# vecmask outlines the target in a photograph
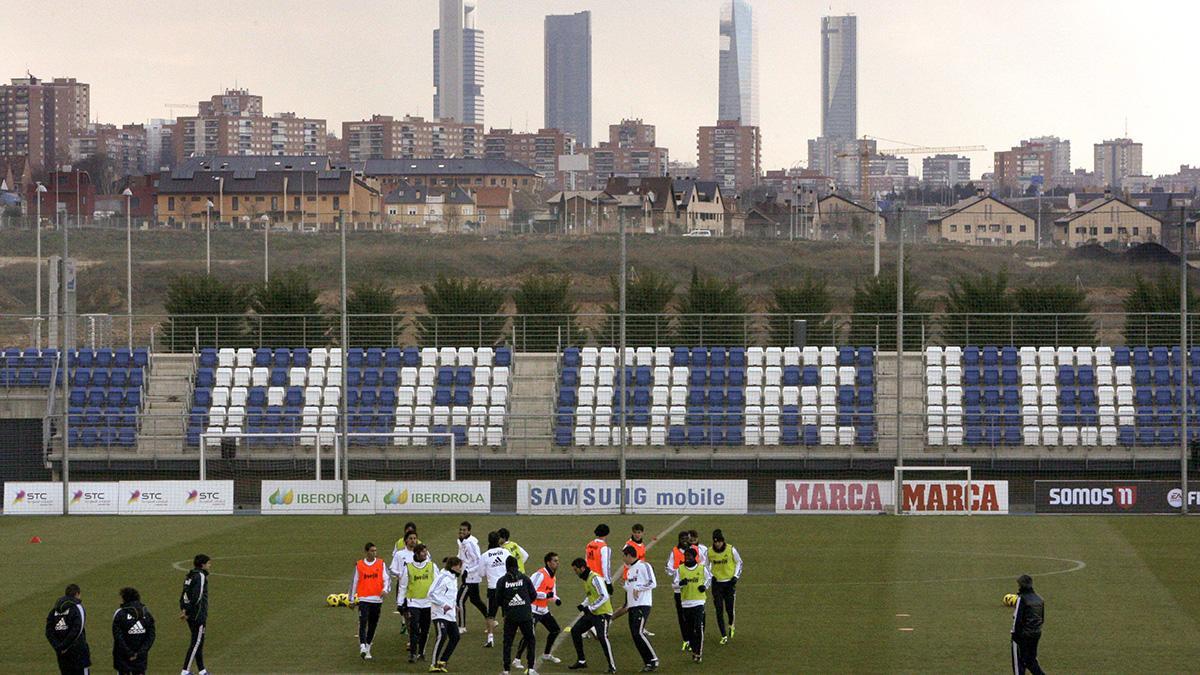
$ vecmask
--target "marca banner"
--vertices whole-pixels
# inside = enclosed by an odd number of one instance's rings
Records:
[[[1178,482],[1145,480],[1107,481],[1086,480],[1082,481],[1035,481],[1035,513],[1097,513],[1118,514],[1122,513],[1151,514],[1178,513],[1182,506],[1182,490]],[[1200,491],[1189,490],[1189,510],[1200,507]]]
[[[49,482],[37,482],[9,481],[4,484],[4,514],[13,515],[61,514],[63,509],[63,487],[61,483]]]
[[[747,484],[745,480],[629,480],[627,484],[624,499],[630,513],[746,513],[748,509]],[[606,514],[619,513],[621,497],[619,480],[519,480],[517,487],[517,512],[523,514]]]
[[[485,481],[375,481],[376,513],[488,513],[491,509],[491,482]]]
[[[69,514],[118,514],[119,482],[71,482],[69,488],[68,510]]]
[[[853,480],[840,481],[812,480],[776,480],[776,513],[800,514],[840,513],[855,514],[878,514],[894,510],[895,502],[894,481],[875,481]]]
[[[233,480],[192,481],[179,480],[175,481],[120,481],[118,491],[117,512],[122,515],[199,515],[232,514],[234,499]]]
[[[975,514],[1007,514],[1009,510],[1008,481],[972,481],[970,485],[970,495],[968,500],[967,493],[967,480],[938,480],[916,481],[904,480],[902,486],[902,512],[908,514],[962,513],[968,509]]]
[[[264,480],[261,485],[261,513],[266,514],[342,514],[343,488],[342,481],[330,480],[320,481],[310,480],[280,481]],[[354,514],[372,514],[376,512],[376,480],[351,480],[348,484],[348,512]]]
[[[519,514],[610,514],[620,512],[620,480],[517,480],[517,490],[516,509]]]

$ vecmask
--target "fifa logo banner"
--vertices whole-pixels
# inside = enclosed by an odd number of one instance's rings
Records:
[[[348,512],[352,514],[376,514],[376,480],[350,480],[344,496],[342,480],[306,480],[282,481],[264,480],[261,484],[260,508],[262,514],[342,514],[344,500],[347,505]]]
[[[1148,480],[1106,481],[1087,480],[1073,481],[1040,481],[1035,481],[1035,512],[1040,513],[1060,513],[1157,514],[1178,513],[1183,506],[1182,491],[1179,482]],[[1189,491],[1189,510],[1196,509],[1200,501],[1200,492]]]
[[[491,483],[486,481],[377,481],[375,485],[376,513],[488,513],[491,509]]]

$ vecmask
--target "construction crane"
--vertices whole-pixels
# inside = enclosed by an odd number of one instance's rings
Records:
[[[917,146],[909,143],[904,147],[884,149],[877,149],[872,153],[869,142],[881,140],[894,143],[905,143],[903,142],[865,135],[857,141],[858,151],[850,153],[840,153],[835,156],[839,158],[857,157],[859,161],[859,198],[868,202],[869,184],[869,160],[872,155],[892,155],[935,154],[951,152],[961,152],[986,151],[987,147],[980,145],[972,145],[931,147]]]
[[[171,119],[174,120],[176,116],[174,111],[177,109],[194,110],[198,107],[197,104],[164,103],[164,106],[170,111]]]

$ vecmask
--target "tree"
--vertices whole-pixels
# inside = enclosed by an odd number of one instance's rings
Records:
[[[577,328],[576,317],[577,308],[570,300],[571,277],[565,274],[561,275],[528,275],[513,294],[516,315],[514,319],[518,346],[525,351],[554,352],[560,345],[565,346],[579,342],[580,334]]]
[[[499,343],[503,338],[505,317],[499,315],[505,301],[505,291],[484,283],[477,279],[448,278],[439,275],[434,284],[421,286],[426,312],[417,317],[418,341],[423,346],[464,345],[489,346]]]
[[[896,350],[896,314],[897,282],[895,274],[883,273],[879,276],[868,277],[856,287],[853,296],[853,315],[851,320],[850,341],[851,345],[876,345],[880,350],[891,351]],[[932,311],[932,303],[921,297],[921,290],[906,268],[904,272],[904,310],[906,314],[904,344],[905,351],[918,350],[922,347],[922,325],[929,320],[926,315]]]
[[[747,304],[736,281],[723,281],[713,276],[700,274],[694,266],[687,291],[677,299],[678,324],[679,328],[678,335],[681,343],[690,346],[713,345],[717,346],[744,345],[748,340],[748,332],[746,312]]]
[[[395,328],[398,308],[398,300],[394,290],[378,282],[361,282],[354,285],[350,290],[347,297],[347,314],[348,344],[352,346],[365,347],[385,347],[395,344],[396,340]]]
[[[1139,275],[1134,278],[1134,287],[1124,301],[1125,321],[1124,336],[1127,345],[1152,346],[1177,345],[1180,341],[1180,317],[1179,278],[1177,274],[1163,274],[1155,281],[1148,281]],[[1196,299],[1189,288],[1188,307],[1195,307]],[[1189,332],[1196,329],[1189,321]]]
[[[992,274],[985,271],[976,276],[963,275],[949,282],[946,304],[946,316],[942,328],[942,340],[950,345],[1012,345],[1015,339],[1014,333],[1016,301],[1008,292],[1008,280],[1006,271],[1002,269]]]
[[[1096,344],[1096,334],[1093,322],[1090,317],[1091,307],[1085,291],[1066,285],[1035,285],[1016,288],[1013,294],[1020,320],[1015,323],[1016,328],[1014,344],[1018,346],[1081,345]]]
[[[793,325],[796,320],[805,320],[807,332],[810,341],[830,339],[831,343],[835,342],[834,327],[828,316],[833,307],[825,280],[806,275],[801,283],[791,286],[776,286],[771,289],[772,299],[768,308],[770,341],[773,346],[785,346],[793,344]]]
[[[247,288],[204,274],[182,274],[170,280],[164,305],[168,318],[162,323],[163,339],[172,351],[183,351],[196,347],[237,347],[245,344],[245,315],[250,303],[250,294]]]
[[[265,346],[311,346],[327,344],[328,320],[318,302],[318,291],[313,286],[309,274],[299,268],[274,273],[269,282],[258,286],[252,295],[251,306],[257,316],[256,324],[251,327],[259,335],[252,335],[257,344]]]
[[[626,284],[626,344],[632,346],[658,346],[670,343],[671,331],[669,312],[671,301],[675,294],[677,284],[666,275],[653,270],[639,271],[631,269]],[[619,340],[619,280],[615,276],[610,279],[613,302],[604,306],[606,318],[602,332],[596,336],[598,343],[617,346]]]

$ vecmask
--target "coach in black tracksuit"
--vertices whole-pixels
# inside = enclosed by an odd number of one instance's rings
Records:
[[[1014,611],[1013,627],[1011,632],[1013,669],[1016,675],[1023,675],[1027,670],[1034,675],[1045,675],[1037,659],[1038,643],[1041,637],[1044,618],[1044,600],[1033,590],[1032,577],[1023,574],[1018,580],[1018,599]]]
[[[114,614],[112,626],[113,640],[113,662],[115,670],[122,675],[144,675],[148,670],[148,653],[155,640],[156,634],[155,620],[149,610],[141,603],[139,592],[133,588],[127,587],[120,590],[122,603]]]
[[[519,571],[518,560],[510,555],[505,561],[506,573],[497,583],[496,593],[498,606],[503,612],[504,618],[502,652],[503,663],[502,672],[509,672],[512,662],[512,647],[517,630],[521,632],[522,640],[521,644],[526,647],[528,668],[534,668],[536,651],[536,641],[532,611],[533,602],[536,598],[536,592],[530,579]]]
[[[185,578],[180,600],[181,620],[186,620],[191,634],[188,650],[185,656],[182,668],[183,672],[189,672],[194,661],[199,671],[203,675],[207,672],[204,665],[203,652],[208,610],[208,577],[211,567],[211,558],[204,554],[199,554],[194,557],[194,567]]]
[[[80,599],[81,593],[78,585],[70,584],[66,588],[63,596],[57,600],[47,617],[45,630],[47,639],[55,651],[60,672],[64,675],[86,675],[91,664],[85,628],[85,612]]]

